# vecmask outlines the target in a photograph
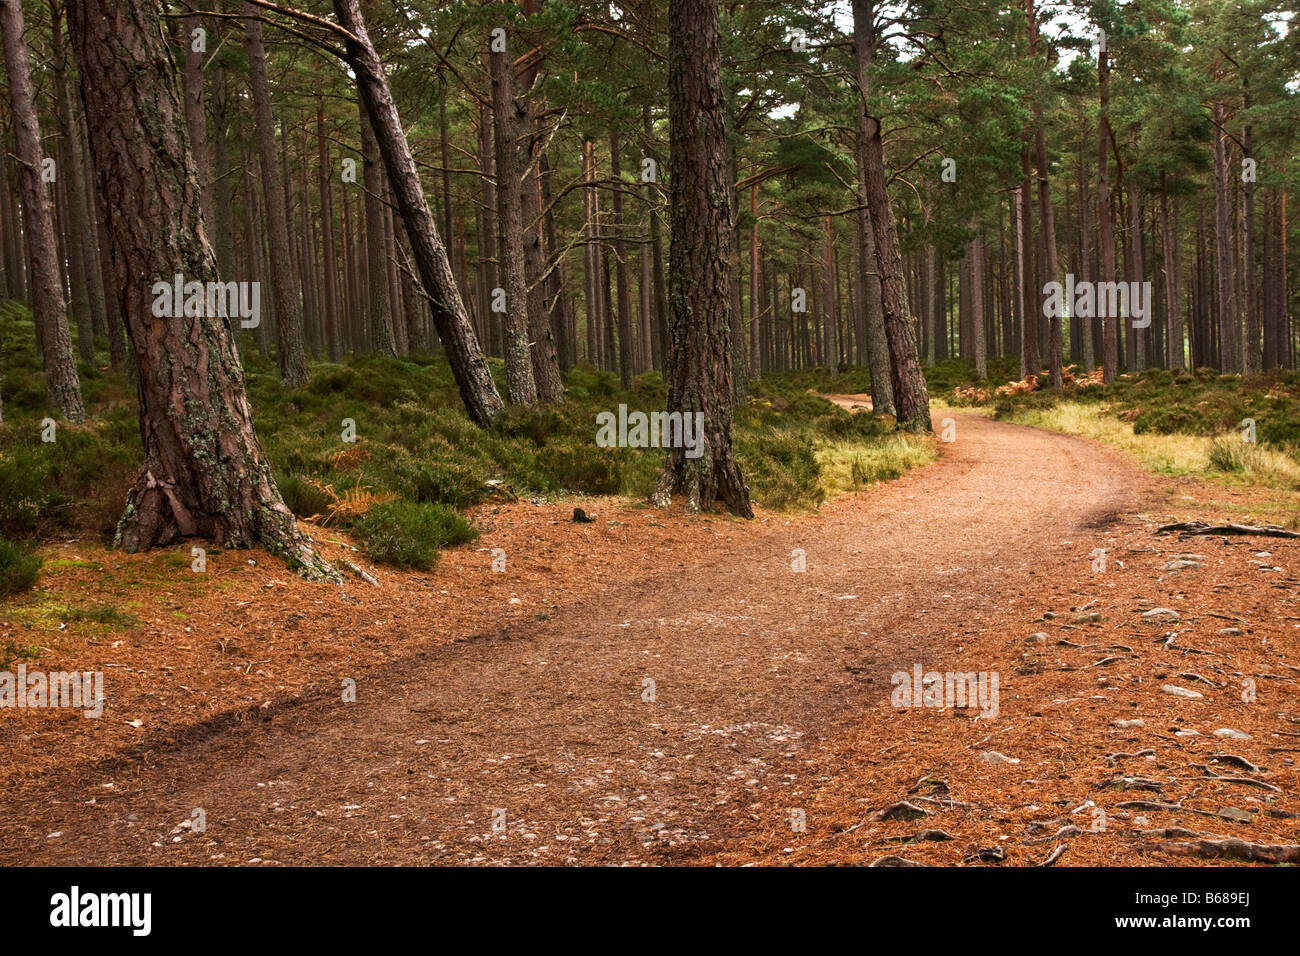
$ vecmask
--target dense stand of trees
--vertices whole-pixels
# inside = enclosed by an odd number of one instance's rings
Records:
[[[1297,366],[1291,226],[1300,48],[1286,5],[1276,0],[939,4],[921,0],[838,4],[429,0],[136,0],[108,5],[157,31],[156,97],[176,114],[138,120],[182,168],[138,188],[166,192],[152,214],[187,220],[186,259],[152,261],[148,280],[210,277],[262,284],[261,322],[250,330],[228,322],[231,346],[275,356],[287,388],[308,381],[311,360],[446,351],[471,418],[487,425],[505,408],[485,360],[502,359],[509,403],[561,401],[564,372],[582,363],[632,379],[658,368],[682,410],[703,395],[723,483],[687,494],[749,510],[742,478],[728,478],[730,404],[763,371],[856,365],[871,368],[874,406],[915,431],[930,428],[922,365],[961,356],[985,373],[990,356],[1020,355],[1022,372],[1059,385],[1065,362],[1105,371],[1206,366],[1243,374]],[[140,278],[122,271],[125,205],[94,110],[93,70],[75,31],[106,10],[71,0],[0,0],[4,52],[0,176],[0,294],[31,305],[54,413],[83,417],[76,369],[106,340],[111,366],[155,385],[158,338],[142,326]],[[1066,281],[1151,283],[1146,315],[1045,314],[1043,287]],[[672,81],[681,44],[716,19],[716,105]],[[673,95],[694,96],[676,115],[717,109],[720,140],[675,132]],[[704,181],[711,192],[697,215],[679,207]],[[156,222],[138,233],[159,242],[168,230]]]

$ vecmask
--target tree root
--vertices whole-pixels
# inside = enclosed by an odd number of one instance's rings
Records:
[[[1171,841],[1147,845],[1142,849],[1184,856],[1195,856],[1209,859],[1238,858],[1253,862],[1278,863],[1300,863],[1300,844],[1255,844],[1236,838],[1228,838],[1220,840]]]

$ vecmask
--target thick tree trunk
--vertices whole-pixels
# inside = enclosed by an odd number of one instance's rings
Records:
[[[867,111],[872,93],[871,66],[875,55],[876,35],[874,19],[874,0],[853,0],[854,34],[858,81],[862,98],[858,119],[858,135],[863,156],[864,190],[875,246],[875,261],[880,276],[883,322],[889,350],[892,396],[900,429],[928,433],[931,429],[928,390],[918,362],[915,330],[908,307],[901,269],[901,255],[887,190],[880,122]]]
[[[262,35],[261,11],[252,4],[244,2],[246,46],[264,198],[263,208],[266,218],[270,261],[271,291],[278,330],[279,362],[282,379],[286,387],[295,388],[305,385],[309,377],[303,341],[303,318],[293,266],[292,246],[285,209],[284,185],[276,164],[275,129],[268,82],[266,56]]]
[[[365,102],[424,289],[429,296],[434,322],[470,418],[481,426],[493,423],[505,410],[467,316],[442,243],[427,204],[417,170],[387,84],[383,67],[366,31],[357,0],[334,0],[334,8],[341,24],[355,38],[346,40],[350,65],[356,75],[361,98]]]
[[[694,425],[697,413],[703,415],[702,455],[688,458],[684,441],[669,449],[666,469],[655,496],[655,503],[666,508],[674,493],[682,493],[689,510],[709,509],[720,500],[734,513],[749,518],[753,516],[748,490],[732,447],[732,305],[730,293],[735,190],[728,172],[725,117],[720,70],[719,10],[713,0],[669,0],[669,103],[672,173],[670,185],[671,230],[669,290],[671,347],[668,408]]]
[[[104,197],[114,255],[114,287],[120,292],[139,371],[141,427],[146,459],[118,528],[116,543],[130,552],[165,544],[181,536],[204,536],[230,548],[262,545],[308,577],[339,578],[320,558],[283,503],[254,431],[229,317],[193,315],[156,316],[153,284],[180,272],[187,281],[205,283],[217,280],[216,262],[203,236],[201,207],[174,68],[160,28],[161,4],[152,0],[75,0],[69,6],[74,50],[79,66],[98,187]]]
[[[43,154],[27,51],[24,41],[24,23],[20,0],[0,0],[0,26],[13,120],[23,208],[31,305],[36,328],[37,343],[43,358],[47,389],[51,408],[74,422],[84,421],[85,413],[77,370],[73,355],[62,285],[59,277],[57,243],[46,188],[42,178]]]

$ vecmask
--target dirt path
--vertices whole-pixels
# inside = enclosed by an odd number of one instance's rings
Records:
[[[742,529],[712,555],[682,554],[680,566],[649,566],[610,587],[604,600],[562,601],[549,617],[418,651],[359,683],[356,703],[309,702],[268,722],[236,725],[195,744],[155,754],[106,785],[89,775],[21,787],[0,797],[0,861],[35,863],[565,863],[701,861],[765,830],[821,783],[809,753],[858,726],[862,712],[888,703],[890,673],[947,650],[964,621],[995,612],[1013,589],[1059,558],[1056,546],[1076,532],[1132,505],[1142,479],[1131,465],[1086,440],[945,411],[956,423],[957,436],[937,462],[886,485],[829,504],[816,516]],[[176,829],[197,807],[207,816],[205,834]],[[59,837],[42,839],[32,832],[32,813]],[[792,571],[794,548],[805,551],[806,572]]]

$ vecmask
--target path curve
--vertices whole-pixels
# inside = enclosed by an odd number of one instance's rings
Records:
[[[1132,507],[1141,479],[1132,465],[1087,440],[947,410],[957,433],[938,461],[892,482],[828,503],[817,516],[743,527],[709,562],[644,568],[601,601],[563,603],[547,620],[418,651],[360,685],[357,704],[312,703],[265,724],[236,726],[197,744],[159,755],[109,793],[87,782],[41,791],[43,822],[63,837],[15,847],[12,832],[0,840],[0,859],[31,863],[132,864],[345,864],[690,862],[727,849],[816,783],[804,777],[808,749],[853,727],[856,715],[888,694],[887,674],[952,641],[954,622],[997,606],[1000,591],[1050,560],[1052,548],[1076,531]],[[38,796],[24,788],[0,798],[0,821]],[[208,831],[198,836],[174,828],[203,807]],[[792,550],[804,551],[807,571],[792,571]]]

